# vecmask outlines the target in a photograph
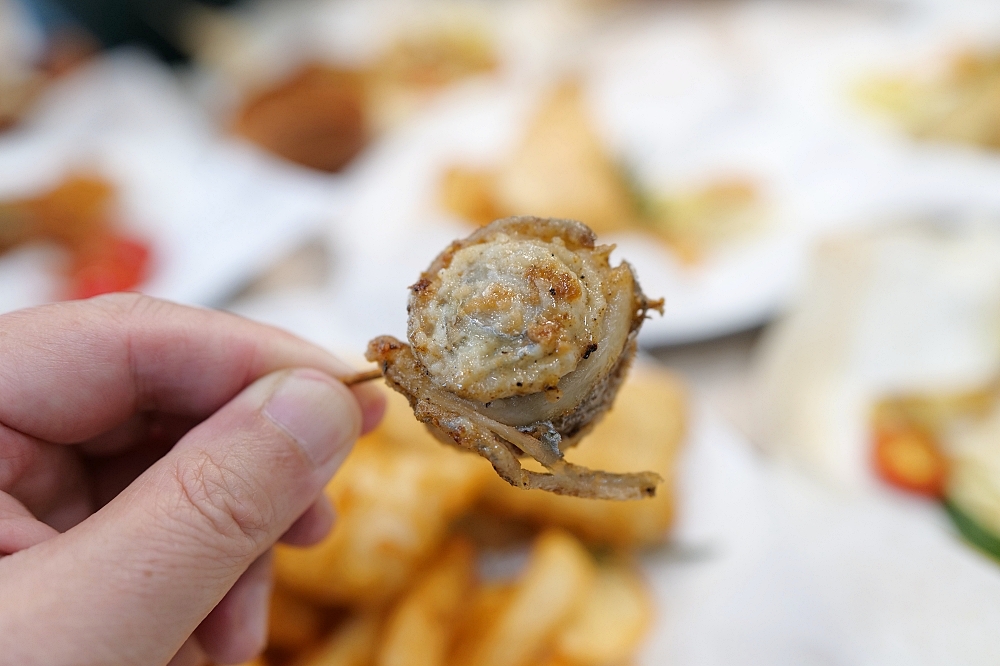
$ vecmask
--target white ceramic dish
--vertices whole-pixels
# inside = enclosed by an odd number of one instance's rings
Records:
[[[437,202],[439,179],[446,168],[457,164],[488,165],[499,163],[514,148],[543,93],[568,73],[585,81],[588,109],[611,155],[625,162],[649,190],[682,193],[718,179],[736,176],[753,181],[760,191],[766,223],[758,230],[709,252],[698,265],[684,265],[655,238],[631,232],[601,239],[619,244],[619,255],[636,265],[645,292],[666,298],[666,315],[648,322],[640,340],[647,345],[675,344],[722,335],[763,323],[788,303],[798,285],[808,248],[824,233],[887,211],[921,189],[911,169],[899,170],[902,160],[857,140],[840,146],[838,133],[831,136],[802,100],[790,100],[788,71],[808,78],[808,70],[791,55],[802,43],[782,33],[824,21],[819,10],[800,20],[787,19],[781,6],[735,3],[722,8],[644,5],[619,11],[565,64],[529,81],[518,77],[470,83],[446,94],[403,131],[387,138],[359,163],[353,201],[340,231],[356,236],[354,246],[366,248],[360,270],[364,278],[350,287],[378,292],[367,315],[396,332],[401,329],[403,290],[446,242],[471,230],[446,213]],[[784,46],[769,47],[768,35]]]
[[[676,557],[646,559],[646,571],[656,593],[659,619],[639,662],[645,666],[668,664],[683,666],[842,664],[993,664],[1000,658],[1000,641],[991,627],[1000,619],[1000,566],[960,542],[937,505],[892,494],[862,497],[841,495],[815,484],[799,472],[755,457],[748,443],[703,409],[694,416],[691,439],[681,468],[680,521],[675,532]]]
[[[364,319],[355,319],[360,326],[402,331],[407,286],[413,282],[434,256],[454,238],[468,235],[473,228],[446,214],[437,203],[438,182],[447,167],[461,163],[490,164],[501,158],[513,143],[537,99],[538,89],[480,83],[461,88],[443,99],[413,125],[382,143],[358,165],[352,200],[337,234],[351,236],[351,246],[362,250],[353,260],[357,276],[345,288],[368,291],[369,297]],[[641,340],[646,345],[677,343],[724,334],[762,323],[786,302],[796,283],[809,233],[806,222],[795,228],[778,202],[788,198],[778,193],[786,186],[778,170],[764,187],[766,197],[774,202],[767,227],[755,235],[713,252],[696,266],[684,266],[652,237],[626,233],[600,239],[619,244],[618,258],[627,258],[636,268],[645,293],[666,298],[665,317],[656,317],[643,328]],[[756,146],[743,144],[744,154],[730,153],[730,163],[750,163]]]

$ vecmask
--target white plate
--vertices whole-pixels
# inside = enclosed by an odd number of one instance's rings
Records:
[[[753,39],[741,37],[739,4],[723,11],[691,7],[646,5],[622,12],[581,49],[571,70],[584,78],[591,115],[611,154],[624,161],[649,189],[682,193],[724,177],[743,176],[759,185],[767,222],[758,230],[714,250],[695,266],[684,266],[654,238],[633,233],[601,238],[619,244],[618,256],[634,263],[646,294],[666,297],[666,314],[645,324],[640,341],[647,345],[679,343],[721,335],[763,323],[787,304],[800,278],[807,250],[818,236],[848,220],[860,220],[898,200],[897,187],[884,187],[884,164],[830,149],[815,137],[816,122],[785,99],[765,76],[768,59],[752,51]],[[357,246],[368,246],[363,262],[364,280],[350,286],[375,294],[367,314],[394,333],[401,332],[405,289],[445,243],[472,230],[444,212],[437,201],[439,179],[446,168],[456,164],[495,165],[514,148],[543,93],[565,72],[553,71],[547,79],[474,82],[450,92],[403,131],[387,139],[358,164],[355,199],[344,221],[347,233],[357,234]]]
[[[755,59],[767,97],[796,118],[802,129],[801,151],[813,154],[814,182],[827,184],[828,198],[815,200],[819,207],[843,216],[898,210],[923,212],[956,209],[1000,210],[1000,155],[995,151],[952,143],[912,139],[899,124],[858,100],[859,85],[877,78],[905,77],[920,70],[942,68],[966,48],[995,50],[1000,41],[1000,4],[959,1],[946,8],[935,0],[917,8],[863,12],[836,5],[764,6],[753,12],[745,10],[739,33],[740,49]],[[855,198],[867,205],[850,207]]]
[[[0,198],[27,196],[54,185],[70,170],[93,169],[118,187],[123,229],[149,241],[153,251],[153,277],[139,289],[147,293],[176,301],[205,305],[217,304],[264,268],[320,231],[341,208],[342,190],[337,178],[317,176],[270,158],[251,147],[217,136],[188,100],[167,68],[139,52],[125,50],[101,58],[50,89],[25,125],[0,136]],[[53,272],[59,257],[35,247],[0,256],[0,313],[54,299],[60,282]]]
[[[646,571],[658,599],[659,619],[639,662],[644,665],[713,666],[740,664],[768,666],[841,665],[931,665],[949,663],[986,666],[1000,661],[1000,639],[994,629],[1000,618],[1000,566],[964,545],[953,533],[939,506],[895,495],[857,497],[836,494],[795,471],[755,457],[748,443],[704,409],[694,416],[690,442],[681,468],[680,523],[675,531],[676,555],[692,554],[692,558],[646,558]]]
[[[354,262],[358,277],[343,287],[367,293],[365,316],[351,319],[372,333],[378,330],[399,334],[405,330],[405,290],[448,242],[473,230],[442,211],[436,199],[439,179],[448,166],[465,163],[494,164],[515,141],[538,98],[536,90],[498,84],[475,84],[463,88],[443,99],[418,122],[380,145],[359,164],[353,200],[337,233],[352,236],[352,246],[364,249]],[[802,215],[796,228],[779,202],[792,199],[780,194],[787,186],[776,167],[764,187],[765,194],[773,203],[768,226],[757,234],[712,253],[699,266],[684,266],[652,238],[630,233],[600,239],[619,244],[618,258],[627,258],[636,268],[645,293],[666,298],[666,316],[654,318],[643,327],[641,341],[647,345],[675,343],[724,334],[762,323],[787,301],[797,281],[810,229]],[[768,142],[738,145],[734,141],[731,163],[754,161],[754,151]]]
[[[988,385],[1000,371],[1000,225],[997,220],[958,215],[948,220],[898,220],[896,227],[844,237],[816,252],[801,302],[769,330],[758,350],[755,366],[752,412],[756,439],[772,454],[789,457],[818,478],[844,489],[880,488],[885,484],[875,475],[871,461],[870,422],[872,406],[887,396],[947,393]]]

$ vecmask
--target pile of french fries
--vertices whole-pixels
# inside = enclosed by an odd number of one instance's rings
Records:
[[[337,510],[337,526],[323,542],[309,549],[279,547],[275,557],[276,587],[272,598],[269,648],[253,666],[615,666],[629,663],[654,619],[654,605],[632,557],[637,549],[663,542],[674,515],[673,469],[685,426],[685,397],[678,380],[662,371],[641,368],[626,382],[611,413],[567,457],[573,462],[611,471],[654,470],[666,479],[654,499],[625,502],[603,502],[514,489],[498,478],[483,458],[440,444],[417,423],[404,399],[392,393],[385,421],[376,431],[362,439],[326,491]]]

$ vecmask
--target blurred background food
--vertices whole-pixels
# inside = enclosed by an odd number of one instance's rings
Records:
[[[495,169],[473,169],[459,166],[448,168],[441,180],[441,199],[444,209],[481,226],[499,218],[533,211],[540,216],[581,220],[601,235],[631,229],[645,230],[658,235],[683,262],[695,262],[717,243],[749,231],[761,217],[757,193],[750,180],[721,179],[697,190],[669,195],[645,191],[644,186],[631,178],[624,163],[610,155],[592,125],[579,82],[567,80],[546,94],[512,155]]]
[[[793,456],[833,482],[846,486],[887,485],[944,503],[959,530],[967,537],[974,522],[991,535],[997,530],[993,497],[1000,479],[990,471],[991,448],[1000,441],[988,433],[997,395],[996,378],[1000,365],[1000,237],[991,218],[906,221],[889,229],[830,241],[822,250],[800,306],[769,332],[759,354],[760,439],[775,451]],[[994,545],[985,545],[992,557],[1000,554]],[[988,541],[974,535],[971,540],[981,546]]]
[[[637,568],[635,549],[663,543],[674,516],[676,462],[683,436],[686,408],[678,380],[660,369],[644,368],[623,388],[624,403],[567,457],[578,464],[602,464],[610,470],[654,469],[667,479],[655,500],[610,503],[555,496],[539,491],[518,491],[499,480],[486,461],[441,445],[414,418],[404,397],[392,393],[385,423],[360,441],[327,491],[339,517],[336,528],[321,544],[309,549],[279,547],[274,561],[278,588],[273,603],[268,659],[274,663],[331,664],[534,664],[538,663],[609,664],[630,660],[652,622],[653,600]]]
[[[1000,54],[990,51],[970,50],[906,75],[891,79],[872,81],[859,91],[863,99],[892,116],[908,132],[918,139],[960,142],[995,150],[1000,144],[1000,128],[996,127],[1000,112],[997,79],[1000,75]]]
[[[304,63],[287,78],[257,92],[249,92],[235,116],[234,131],[273,153],[313,169],[335,172],[347,165],[364,147],[373,134],[390,129],[401,122],[440,89],[469,76],[491,71],[497,66],[487,38],[477,34],[475,26],[454,25],[429,28],[424,32],[402,35],[371,63],[354,68],[316,61]]]
[[[126,237],[115,231],[114,190],[112,185],[98,176],[71,174],[54,189],[28,199],[0,202],[0,252],[28,243],[43,241],[53,241],[63,246],[70,254],[66,276],[69,282],[63,293],[68,298],[86,298],[108,292],[133,290],[146,280],[150,258],[148,247],[141,241]]]
[[[305,66],[288,80],[249,98],[239,112],[233,126],[234,131],[273,153],[308,167],[336,173],[363,149],[368,140],[368,130],[365,114],[365,93],[362,80],[355,72],[345,71],[313,64]]]
[[[125,288],[235,312],[291,329],[364,367],[360,355],[370,337],[405,333],[407,287],[442,246],[497,217],[522,213],[582,219],[634,266],[648,295],[666,298],[665,314],[643,326],[641,359],[606,420],[568,456],[580,464],[615,471],[652,469],[668,479],[655,499],[615,504],[518,491],[502,483],[481,459],[444,447],[424,432],[395,395],[384,425],[360,442],[327,490],[339,514],[336,529],[314,549],[279,548],[268,650],[258,664],[460,664],[606,666],[622,664],[997,663],[1000,657],[1000,409],[1000,74],[1000,4],[980,0],[0,0],[0,311]]]

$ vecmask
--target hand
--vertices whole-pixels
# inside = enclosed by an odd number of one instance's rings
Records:
[[[189,664],[208,658],[223,664],[250,659],[264,647],[270,586],[269,549],[277,541],[303,545],[319,541],[332,525],[333,512],[321,491],[347,454],[353,441],[380,419],[385,403],[373,387],[347,388],[333,377],[349,375],[350,369],[319,348],[280,331],[221,313],[184,307],[136,295],[120,294],[22,311],[0,317],[0,662],[7,664]]]

